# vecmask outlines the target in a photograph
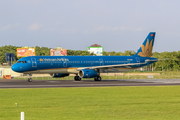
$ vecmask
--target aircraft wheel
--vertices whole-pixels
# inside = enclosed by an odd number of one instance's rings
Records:
[[[32,79],[30,78],[28,78],[28,82],[32,82]]]
[[[77,80],[77,76],[76,77],[75,75],[74,80]]]
[[[78,75],[78,81],[81,81],[81,79]]]
[[[98,76],[94,78],[94,81],[101,81],[101,77],[99,76]]]
[[[75,76],[74,79],[76,81],[81,81],[81,78],[79,76]]]
[[[101,81],[101,77],[99,75],[97,78],[97,81]]]

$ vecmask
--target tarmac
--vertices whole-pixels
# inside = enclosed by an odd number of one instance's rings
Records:
[[[69,80],[34,80],[31,82],[26,81],[28,80],[23,80],[9,79],[11,80],[5,79],[0,79],[0,89],[9,88],[50,88],[67,87],[99,87],[116,86],[165,86],[176,85],[180,85],[180,79],[127,79],[121,80],[123,79],[117,80],[104,80],[100,81],[86,80],[79,81]]]

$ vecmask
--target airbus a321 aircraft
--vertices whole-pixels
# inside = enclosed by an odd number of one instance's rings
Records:
[[[53,77],[62,77],[69,76],[69,74],[75,74],[74,80],[77,81],[81,81],[81,78],[94,78],[95,81],[101,81],[100,73],[113,73],[129,71],[141,67],[151,64],[158,61],[158,59],[156,58],[152,58],[152,53],[155,35],[155,32],[150,32],[149,34],[135,55],[131,56],[37,56],[25,57],[20,59],[12,66],[12,70],[16,72],[22,73],[29,74],[28,82],[31,82],[32,80],[31,78],[32,74],[49,74]]]

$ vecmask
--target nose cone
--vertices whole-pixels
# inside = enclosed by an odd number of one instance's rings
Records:
[[[19,66],[15,64],[10,68],[15,72],[21,72],[21,70]]]

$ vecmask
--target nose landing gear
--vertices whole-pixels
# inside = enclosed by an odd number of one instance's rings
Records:
[[[32,77],[31,79],[32,74],[29,74],[28,82],[32,82]]]

